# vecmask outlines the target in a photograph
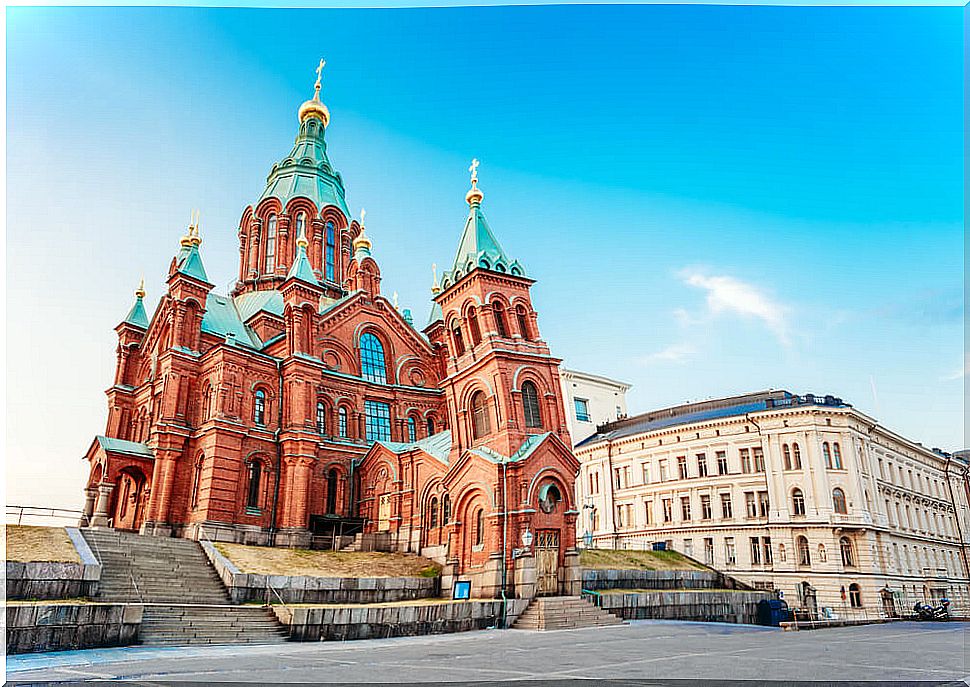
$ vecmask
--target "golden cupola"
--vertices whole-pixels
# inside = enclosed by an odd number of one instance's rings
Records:
[[[320,101],[321,81],[322,71],[325,65],[325,60],[321,59],[316,71],[317,77],[314,88],[314,94],[313,98],[304,102],[299,109],[299,120],[301,124],[309,117],[315,117],[321,120],[324,127],[328,126],[330,118],[330,114],[328,108]]]

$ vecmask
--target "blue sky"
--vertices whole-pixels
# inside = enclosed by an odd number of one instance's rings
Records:
[[[365,208],[384,287],[423,320],[427,312],[432,261],[443,267],[452,257],[465,214],[468,161],[478,156],[486,213],[503,246],[539,280],[533,292],[543,334],[566,365],[631,381],[631,411],[768,387],[839,395],[906,437],[950,450],[964,447],[962,9],[620,6],[554,6],[391,10],[267,10],[175,8],[7,8],[7,154],[8,498],[78,506],[83,451],[105,424],[104,390],[113,378],[116,326],[142,273],[153,305],[192,208],[202,210],[205,268],[223,293],[237,271],[237,223],[244,207],[258,198],[271,164],[286,155],[297,129],[296,109],[311,93],[317,59],[326,57],[323,96],[333,115],[327,135],[330,158],[345,180],[352,209]]]

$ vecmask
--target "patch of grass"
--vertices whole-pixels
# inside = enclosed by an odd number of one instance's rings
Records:
[[[581,553],[580,561],[583,568],[590,569],[658,570],[706,570],[707,568],[675,551],[659,551],[596,549],[584,549]]]
[[[216,542],[215,547],[245,573],[297,576],[328,577],[414,577],[434,578],[440,575],[441,567],[433,561],[413,554],[374,552],[356,552],[324,551],[253,546]]]
[[[19,525],[6,525],[6,560],[20,562],[60,562],[75,563],[80,562],[80,558],[72,542],[63,527],[46,527]]]

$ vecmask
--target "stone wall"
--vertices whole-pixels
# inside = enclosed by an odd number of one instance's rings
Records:
[[[697,590],[693,591],[653,591],[629,593],[605,593],[594,597],[598,606],[626,620],[657,619],[748,624],[757,624],[757,607],[760,600],[774,598],[771,592]]]
[[[451,633],[495,627],[502,613],[502,600],[470,600],[417,605],[327,607],[323,608],[274,606],[274,610],[280,621],[288,627],[291,641],[344,640]],[[509,599],[508,604],[508,624],[512,625],[528,604],[529,600]]]
[[[671,590],[678,589],[717,589],[750,590],[748,586],[733,578],[716,571],[688,570],[664,570],[658,571],[636,570],[613,570],[587,569],[582,572],[583,590],[630,589]]]
[[[242,572],[209,542],[202,542],[203,548],[228,590],[233,603],[260,602],[278,603],[281,597],[284,603],[354,603],[358,604],[402,601],[438,597],[441,590],[440,578],[405,577],[353,578],[329,578],[302,576],[264,575]],[[277,592],[268,591],[268,586]]]
[[[101,573],[101,566],[77,528],[65,528],[80,557],[80,562],[75,563],[59,562],[26,562],[6,561],[6,598],[12,600],[44,600],[86,598],[96,596],[98,592]]]
[[[92,648],[130,645],[137,642],[142,616],[142,606],[122,604],[59,604],[26,603],[6,605],[6,654]]]

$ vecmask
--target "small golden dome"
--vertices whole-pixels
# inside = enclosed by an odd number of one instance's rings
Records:
[[[366,230],[362,226],[361,233],[353,240],[353,248],[355,252],[360,249],[363,248],[369,251],[372,247],[372,243],[370,239],[366,234]]]
[[[142,277],[140,281],[139,285],[135,292],[136,298],[144,298],[146,294],[144,283],[144,277]]]
[[[478,180],[477,173],[477,169],[480,163],[477,159],[473,159],[469,171],[471,174],[471,187],[466,196],[466,202],[471,206],[479,205],[483,199],[483,192],[477,187]]]
[[[317,75],[317,79],[314,88],[314,95],[312,99],[305,101],[301,106],[298,114],[301,125],[308,117],[316,117],[322,121],[324,127],[328,126],[330,119],[330,114],[328,108],[320,101],[321,79],[322,70],[325,65],[325,61],[321,59],[316,71]]]

